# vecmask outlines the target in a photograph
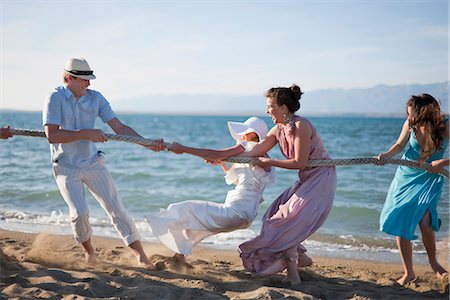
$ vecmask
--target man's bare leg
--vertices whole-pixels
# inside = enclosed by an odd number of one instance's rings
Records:
[[[153,267],[153,265],[148,258],[144,251],[142,244],[140,240],[137,240],[132,243],[129,246],[133,251],[136,257],[137,257],[138,263],[140,265],[144,265],[148,267]]]
[[[83,247],[85,254],[85,261],[89,264],[96,264],[97,262],[97,261],[94,250],[91,243],[91,239],[88,239],[88,240],[82,243],[81,243]]]

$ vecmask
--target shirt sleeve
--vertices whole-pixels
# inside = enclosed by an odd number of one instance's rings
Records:
[[[227,171],[224,177],[225,179],[226,184],[230,185],[235,183],[236,180],[239,180],[239,177],[236,171],[236,164],[233,164],[231,168]]]
[[[113,111],[109,103],[104,96],[100,93],[98,93],[99,107],[99,117],[101,118],[104,123],[106,123],[115,118],[116,118],[116,114]]]
[[[62,112],[61,102],[63,97],[56,89],[55,91],[48,95],[45,100],[42,113],[42,120],[43,126],[48,125],[61,125],[62,120],[61,116]]]

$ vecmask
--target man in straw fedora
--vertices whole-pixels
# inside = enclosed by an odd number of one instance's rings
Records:
[[[137,132],[122,123],[116,116],[107,100],[99,92],[89,89],[90,81],[96,78],[87,61],[82,58],[72,58],[67,61],[63,74],[64,85],[56,88],[47,96],[43,110],[43,124],[47,138],[50,144],[53,174],[61,194],[68,206],[75,240],[83,246],[87,263],[96,263],[96,258],[91,241],[92,231],[89,221],[89,213],[84,192],[85,185],[105,211],[126,245],[132,249],[140,264],[151,266],[151,264],[142,247],[138,230],[122,204],[112,177],[106,168],[102,152],[97,150],[95,143],[107,141],[104,131],[94,128],[96,118],[100,117],[102,121],[108,124],[116,134],[138,136]],[[160,138],[154,146],[148,148],[155,151],[161,151],[164,147],[164,142]]]

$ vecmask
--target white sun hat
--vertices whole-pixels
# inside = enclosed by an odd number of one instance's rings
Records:
[[[83,58],[72,58],[67,61],[64,71],[72,76],[87,80],[91,80],[96,78],[96,77],[90,67],[86,60]]]
[[[242,123],[240,122],[228,122],[228,128],[232,137],[237,141],[242,141],[241,136],[251,132],[255,132],[258,136],[260,141],[266,138],[268,132],[268,128],[266,124],[262,119],[255,117],[251,117]]]

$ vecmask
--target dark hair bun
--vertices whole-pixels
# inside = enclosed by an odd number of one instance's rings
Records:
[[[299,101],[301,98],[301,96],[303,93],[300,88],[300,87],[295,84],[292,84],[291,88],[290,86],[290,91],[292,95],[293,99]]]

